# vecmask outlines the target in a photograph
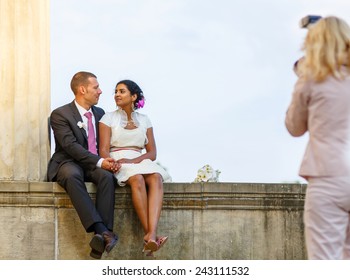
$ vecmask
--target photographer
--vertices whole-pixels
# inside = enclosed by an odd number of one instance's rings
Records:
[[[299,175],[305,178],[308,182],[304,211],[305,234],[308,257],[310,259],[350,259],[350,68],[350,28],[346,22],[336,17],[327,17],[320,19],[309,28],[304,44],[305,57],[297,63],[295,68],[299,77],[294,89],[291,103],[286,114],[285,124],[291,136],[300,136],[309,131],[309,140],[300,169]]]

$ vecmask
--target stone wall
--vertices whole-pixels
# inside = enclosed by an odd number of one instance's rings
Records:
[[[160,234],[169,236],[169,241],[156,255],[156,259],[173,260],[204,260],[208,259],[223,260],[231,259],[252,260],[306,259],[302,219],[305,189],[306,185],[292,184],[209,183],[166,183],[164,187],[164,203],[158,230]],[[0,238],[1,242],[0,259],[59,259],[63,260],[90,259],[89,255],[90,249],[88,244],[92,235],[85,232],[71,203],[69,198],[61,187],[55,183],[42,182],[0,181]],[[102,259],[140,260],[149,258],[142,255],[142,229],[132,205],[130,189],[118,187],[116,191],[115,216],[114,228],[120,237],[117,247],[108,255],[104,255]],[[95,186],[88,182],[87,186],[91,196],[95,197]]]

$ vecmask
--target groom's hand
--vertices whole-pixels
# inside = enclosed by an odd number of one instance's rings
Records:
[[[112,158],[105,158],[102,163],[101,167],[106,170],[110,171],[114,173],[118,172],[121,166],[121,164],[117,162]]]

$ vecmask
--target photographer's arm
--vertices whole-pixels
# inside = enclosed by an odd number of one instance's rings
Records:
[[[295,86],[291,102],[289,106],[286,114],[285,123],[287,129],[291,135],[296,137],[298,136],[302,136],[308,129],[307,123],[308,119],[308,110],[307,106],[308,100],[308,93],[307,88],[304,81],[299,79]]]

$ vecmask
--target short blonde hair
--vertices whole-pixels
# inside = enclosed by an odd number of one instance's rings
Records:
[[[304,76],[309,79],[312,79],[318,82],[325,80],[327,76],[331,75],[337,78],[342,78],[340,71],[341,65],[346,65],[349,70],[350,64],[350,26],[343,20],[334,16],[330,16],[321,19],[310,28],[304,42],[303,50],[305,51],[305,58],[299,67],[303,77]]]
[[[84,71],[80,71],[73,76],[71,82],[71,88],[75,96],[77,94],[79,86],[84,85],[82,86],[86,86],[89,82],[89,78],[97,78],[95,74],[88,72]]]

